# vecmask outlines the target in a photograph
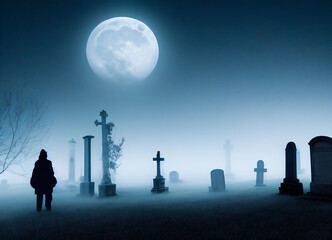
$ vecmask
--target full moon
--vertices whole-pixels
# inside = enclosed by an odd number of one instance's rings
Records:
[[[153,70],[158,60],[159,52],[158,44],[155,36],[149,27],[139,20],[127,17],[115,17],[102,22],[96,26],[89,36],[86,48],[87,59],[91,68],[100,78],[111,81],[139,81],[145,79]]]

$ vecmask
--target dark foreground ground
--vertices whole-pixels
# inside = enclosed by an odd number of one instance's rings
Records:
[[[228,185],[228,193],[209,193],[206,186],[196,186],[188,184],[171,185],[169,194],[153,194],[149,192],[150,188],[118,188],[118,196],[106,199],[99,199],[93,198],[87,199],[75,197],[75,193],[61,191],[55,192],[52,211],[47,213],[44,209],[40,212],[35,212],[35,199],[32,190],[18,193],[17,189],[10,194],[0,195],[0,239],[144,239],[302,239],[332,239],[332,202],[288,196],[277,195],[278,183],[274,182],[265,187],[255,187],[250,183]]]

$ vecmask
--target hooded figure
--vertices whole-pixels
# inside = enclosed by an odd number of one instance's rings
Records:
[[[37,211],[41,211],[42,204],[43,200],[43,194],[45,194],[45,206],[47,210],[51,210],[51,206],[53,187],[56,187],[55,186],[57,182],[56,178],[54,176],[54,172],[52,166],[52,162],[49,160],[47,160],[47,153],[43,148],[40,153],[39,158],[35,163],[35,166],[33,170],[32,176],[30,180],[30,185],[35,189],[35,193],[37,196]]]

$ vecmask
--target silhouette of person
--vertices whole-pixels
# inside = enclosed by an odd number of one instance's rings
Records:
[[[47,153],[43,148],[40,152],[39,158],[35,163],[31,179],[30,180],[30,185],[35,189],[35,193],[37,196],[37,211],[41,211],[43,200],[43,196],[45,193],[45,206],[48,211],[52,210],[51,209],[51,205],[53,188],[53,186],[54,188],[57,182],[56,178],[54,177],[54,173],[51,160],[47,160]]]

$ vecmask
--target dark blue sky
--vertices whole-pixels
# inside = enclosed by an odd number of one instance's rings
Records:
[[[116,137],[125,136],[123,164],[119,171],[119,179],[132,175],[141,176],[136,170],[153,172],[155,167],[151,159],[158,149],[166,156],[165,171],[180,169],[183,176],[204,178],[212,168],[224,168],[223,143],[229,138],[233,143],[233,169],[241,176],[251,176],[257,160],[263,159],[272,176],[283,176],[284,149],[288,141],[294,141],[301,150],[305,167],[309,168],[308,141],[317,135],[332,136],[332,1],[80,1],[41,1],[9,1],[1,4],[1,77],[0,86],[1,90],[20,87],[28,94],[37,96],[48,105],[48,117],[52,123],[46,144],[52,157],[65,164],[57,169],[60,176],[67,177],[67,141],[73,136],[78,142],[78,165],[81,164],[83,141],[81,137],[88,134],[95,135],[95,157],[99,159],[100,149],[99,129],[92,124],[103,108],[107,111],[116,125],[115,132]],[[86,59],[85,48],[90,32],[102,21],[117,16],[132,17],[144,22],[154,33],[158,41],[160,51],[157,66],[145,81],[133,84],[116,84],[100,80],[90,68]],[[96,159],[96,175],[99,170],[99,160]]]

